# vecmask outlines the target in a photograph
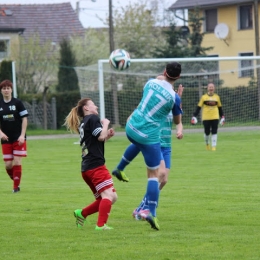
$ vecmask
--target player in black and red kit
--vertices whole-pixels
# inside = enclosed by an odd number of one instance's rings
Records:
[[[95,230],[108,230],[113,229],[106,224],[113,204],[117,199],[117,195],[113,185],[112,177],[105,165],[104,150],[104,142],[114,135],[114,131],[112,128],[108,129],[110,121],[107,119],[100,120],[98,113],[98,108],[91,99],[85,98],[79,101],[76,107],[73,108],[65,120],[65,126],[71,131],[80,134],[80,144],[82,147],[82,160],[81,167],[82,177],[92,191],[95,198],[94,202],[82,209],[78,209],[73,212],[76,219],[76,224],[80,229],[84,224],[87,216],[98,212],[98,218]]]
[[[0,89],[3,97],[0,101],[0,136],[1,140],[3,157],[5,164],[5,169],[9,176],[13,181],[13,192],[15,193],[20,191],[20,185],[22,174],[22,157],[27,157],[26,141],[26,137],[27,121],[28,113],[22,102],[19,99],[12,97],[12,82],[8,80],[5,80],[0,83]]]

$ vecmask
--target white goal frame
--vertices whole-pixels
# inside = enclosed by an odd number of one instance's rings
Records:
[[[260,66],[260,56],[233,56],[229,57],[212,57],[190,58],[162,58],[140,59],[131,59],[131,64],[134,63],[165,62],[181,62],[179,63],[186,62],[194,62],[199,61],[197,62],[206,61],[231,61],[252,60],[256,60],[257,62],[257,68],[259,68]],[[99,108],[100,112],[100,118],[105,118],[105,110],[104,89],[104,78],[103,65],[109,63],[109,59],[102,59],[98,60],[98,76],[99,96],[99,100],[100,104]],[[130,68],[128,69],[131,69],[131,65]],[[260,115],[260,110],[259,113]]]

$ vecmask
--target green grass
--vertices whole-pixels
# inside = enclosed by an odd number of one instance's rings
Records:
[[[173,140],[172,166],[169,181],[161,193],[158,211],[161,231],[154,231],[146,222],[134,220],[131,215],[133,210],[139,203],[144,194],[146,186],[146,172],[142,156],[139,155],[126,171],[131,180],[128,184],[114,180],[119,199],[113,207],[108,224],[116,229],[105,232],[98,232],[94,230],[97,215],[89,216],[89,223],[81,230],[77,229],[73,215],[74,209],[83,207],[93,200],[92,194],[81,178],[80,171],[80,150],[79,145],[72,144],[79,139],[28,140],[28,157],[23,160],[23,176],[20,194],[11,194],[12,184],[3,169],[3,162],[0,163],[1,174],[0,185],[1,208],[0,215],[0,238],[1,242],[0,251],[1,260],[22,259],[26,260],[43,259],[49,260],[68,259],[97,259],[130,260],[134,259],[155,260],[194,260],[233,260],[252,260],[260,259],[260,176],[259,172],[260,132],[252,132],[219,133],[217,151],[206,151],[203,139],[203,133],[195,134],[186,134],[183,140]],[[126,137],[115,137],[106,144],[107,167],[111,170],[115,167],[128,143]]]
[[[33,129],[28,129],[26,133],[28,137],[29,136],[46,135],[64,134],[68,134],[71,133],[64,128],[56,130],[54,130],[48,129],[50,130],[38,129],[31,130]]]

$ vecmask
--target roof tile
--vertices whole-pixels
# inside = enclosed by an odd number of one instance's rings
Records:
[[[251,0],[177,0],[176,2],[169,7],[169,9],[191,9],[195,7],[203,8],[207,8],[221,6],[237,4],[250,3],[254,2]]]
[[[77,15],[68,1],[67,3],[55,4],[42,4],[20,5],[22,4],[4,5],[0,4],[0,29],[10,29],[25,28],[23,35],[25,38],[29,38],[33,33],[38,32],[40,36],[42,42],[47,40],[51,40],[53,42],[58,42],[64,37],[70,36],[76,34],[82,35],[84,31],[84,28],[79,20]],[[12,15],[9,16],[4,14],[5,9],[12,11]]]

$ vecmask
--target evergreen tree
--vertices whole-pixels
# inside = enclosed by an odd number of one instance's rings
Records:
[[[162,46],[158,47],[155,48],[154,56],[157,58],[176,58],[185,57],[186,55],[186,48],[187,42],[183,37],[181,30],[178,29],[174,21],[172,22],[171,22],[169,27],[163,29],[162,33],[165,39],[166,43],[162,48]]]
[[[205,33],[201,32],[202,24],[204,18],[200,16],[199,9],[195,9],[193,12],[189,12],[189,21],[182,19],[183,21],[188,22],[190,29],[191,27],[191,33],[184,35],[180,28],[176,26],[175,20],[174,22],[173,18],[170,22],[170,27],[164,28],[162,33],[166,42],[163,47],[159,45],[154,53],[154,57],[161,58],[198,57],[206,56],[206,52],[213,49],[213,47],[201,47],[202,43]]]
[[[12,61],[4,60],[1,62],[0,73],[0,82],[2,82],[2,81],[7,79],[11,81],[13,80],[12,77]]]
[[[195,9],[193,12],[189,12],[189,25],[191,28],[191,32],[188,38],[189,40],[189,51],[188,56],[191,57],[198,57],[207,56],[206,52],[213,49],[213,47],[203,47],[201,46],[205,33],[201,32],[202,24],[203,20],[204,22],[204,18],[199,16],[201,15],[200,14],[199,9]]]
[[[76,72],[74,68],[72,68],[76,66],[76,59],[70,43],[68,39],[63,39],[60,44],[60,59],[59,63],[58,80],[58,84],[56,89],[58,92],[73,91],[79,91],[78,78]]]

